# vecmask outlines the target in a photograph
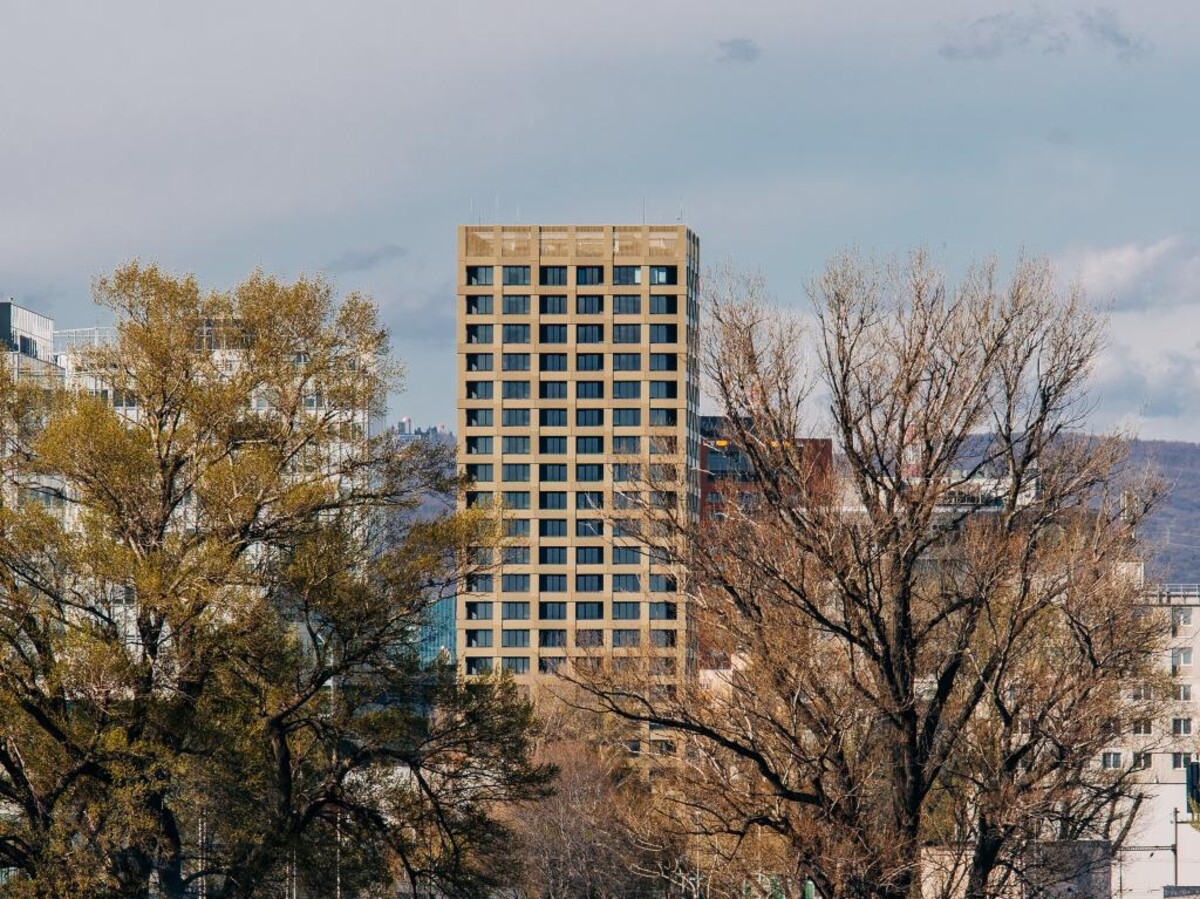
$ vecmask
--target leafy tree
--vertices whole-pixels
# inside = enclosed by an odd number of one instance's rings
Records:
[[[402,445],[368,434],[367,419],[399,379],[373,304],[356,294],[339,301],[320,279],[285,284],[257,273],[230,292],[202,291],[197,282],[134,263],[97,283],[97,298],[116,318],[116,340],[75,356],[68,390],[22,390],[21,401],[3,403],[4,475],[0,538],[0,863],[16,872],[0,890],[13,896],[181,897],[203,887],[208,897],[283,896],[292,886],[331,895],[335,878],[347,896],[398,880],[451,895],[475,895],[497,879],[508,833],[490,817],[497,803],[540,797],[553,770],[529,761],[535,719],[511,683],[500,679],[465,686],[447,664],[421,665],[415,639],[426,608],[466,573],[467,549],[493,540],[495,523],[476,514],[410,515],[430,493],[451,496],[457,488],[446,452],[419,442]]]

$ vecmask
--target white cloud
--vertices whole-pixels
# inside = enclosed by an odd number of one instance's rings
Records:
[[[1118,310],[1184,305],[1200,301],[1200,238],[1188,235],[1171,235],[1152,242],[1136,242],[1104,247],[1078,247],[1067,250],[1058,260],[1060,272],[1067,278],[1077,277],[1094,301],[1111,304]]]

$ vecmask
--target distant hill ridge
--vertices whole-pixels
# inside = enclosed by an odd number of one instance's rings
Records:
[[[1133,462],[1153,465],[1166,481],[1169,491],[1166,500],[1144,528],[1143,534],[1157,550],[1156,559],[1147,572],[1149,577],[1165,582],[1200,584],[1200,444],[1179,441],[1135,440],[1132,449]]]

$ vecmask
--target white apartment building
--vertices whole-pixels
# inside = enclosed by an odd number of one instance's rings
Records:
[[[1168,711],[1161,720],[1121,722],[1123,733],[1096,763],[1108,767],[1134,767],[1147,786],[1147,797],[1123,846],[1116,852],[1112,877],[1112,895],[1121,899],[1162,899],[1164,885],[1200,885],[1200,829],[1192,826],[1185,794],[1187,763],[1200,760],[1200,585],[1168,585],[1147,592],[1146,608],[1170,615],[1171,635],[1161,663],[1170,672],[1172,693]]]

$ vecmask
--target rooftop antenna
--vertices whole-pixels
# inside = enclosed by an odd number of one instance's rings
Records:
[[[678,221],[682,224],[684,220],[684,205],[682,195],[680,201],[679,216]]]

